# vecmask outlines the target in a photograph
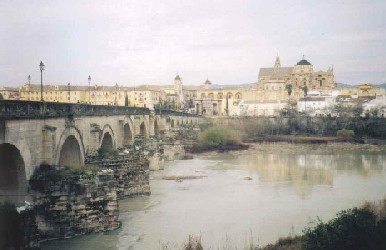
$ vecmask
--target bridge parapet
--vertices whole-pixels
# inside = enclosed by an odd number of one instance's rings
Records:
[[[150,115],[150,110],[146,108],[135,107],[117,106],[94,105],[82,104],[61,103],[49,102],[23,101],[13,100],[0,100],[0,118],[41,118],[62,117],[70,115],[83,116],[126,115]]]
[[[172,110],[156,109],[155,111],[156,115],[163,115],[176,116],[193,117],[202,117],[196,114],[181,112],[176,111]]]

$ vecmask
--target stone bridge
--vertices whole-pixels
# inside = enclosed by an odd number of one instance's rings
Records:
[[[167,110],[161,110],[151,111],[145,108],[114,106],[99,106],[93,105],[19,101],[1,100],[0,105],[0,198],[14,200],[27,193],[28,181],[34,172],[35,168],[42,164],[59,165],[84,165],[86,156],[93,154],[100,149],[116,149],[123,146],[133,144],[134,139],[154,137],[169,130],[177,129],[184,124],[198,124],[201,118],[195,115]]]

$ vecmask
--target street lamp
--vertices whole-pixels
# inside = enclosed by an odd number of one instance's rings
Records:
[[[27,78],[28,80],[28,100],[30,100],[30,85],[31,77],[29,74]]]
[[[115,96],[114,105],[117,106],[118,104],[117,98],[118,92],[118,85],[116,82],[115,89]]]
[[[44,101],[43,96],[43,78],[42,73],[45,67],[44,63],[41,61],[39,65],[41,73],[41,101]]]
[[[70,103],[71,102],[70,99],[70,83],[68,83],[68,102]]]
[[[89,74],[88,78],[89,88],[89,104],[91,104],[90,99],[90,85],[91,81],[91,77]]]

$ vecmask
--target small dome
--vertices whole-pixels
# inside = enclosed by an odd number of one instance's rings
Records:
[[[303,58],[302,60],[297,63],[297,65],[310,65],[312,64]]]
[[[180,76],[178,75],[177,75],[174,80],[181,80]]]

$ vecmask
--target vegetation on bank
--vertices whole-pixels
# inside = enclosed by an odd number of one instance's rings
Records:
[[[354,131],[349,135],[343,133],[346,138],[355,142],[363,138],[374,138],[386,140],[386,119],[374,117],[330,117],[326,116],[322,117],[311,117],[300,114],[292,114],[287,116],[271,117],[243,117],[211,118],[212,124],[220,124],[234,130],[242,131],[243,137],[242,139],[246,141],[253,141],[258,140],[262,137],[277,136],[306,136],[329,137],[336,137],[342,139],[340,131]]]
[[[279,142],[298,143],[302,143],[321,144],[325,143],[342,142],[348,142],[363,143],[362,141],[352,137],[336,136],[305,136],[299,135],[295,136],[291,135],[262,135],[257,138],[251,139],[250,140],[250,141],[257,142]]]
[[[196,144],[193,148],[193,151],[196,152],[212,150],[217,150],[221,151],[230,150],[247,149],[248,147],[247,145],[243,144],[239,133],[235,130],[225,128],[215,127],[211,127],[202,131],[199,136]]]
[[[296,250],[300,249],[307,250],[366,250],[377,250],[386,249],[386,199],[377,203],[367,203],[361,207],[345,210],[337,213],[336,217],[327,222],[323,222],[318,219],[316,225],[305,228],[302,236],[293,236],[279,239],[276,243],[262,247],[252,244],[241,249],[256,250]],[[183,250],[199,250],[203,249],[200,238],[189,236],[188,243],[184,246]],[[234,249],[231,247],[227,247],[223,249]]]
[[[78,166],[58,166],[46,165],[42,165],[34,171],[34,173],[31,178],[31,181],[34,181],[47,180],[55,182],[60,181],[67,179],[79,179],[80,176],[86,174],[86,170],[84,167]]]
[[[313,249],[317,250],[334,249],[350,250],[361,249],[386,249],[386,218],[378,219],[377,221],[377,215],[368,207],[364,207],[362,208],[355,208],[339,212],[335,218],[326,223],[319,221],[316,227],[305,229],[302,238],[302,249],[310,250]]]
[[[355,133],[354,130],[342,129],[343,130],[338,130],[337,133],[337,137],[342,138],[350,139],[355,137]]]
[[[74,192],[80,192],[79,180],[88,176],[93,176],[102,169],[99,166],[91,165],[86,168],[83,166],[60,166],[44,165],[40,165],[34,172],[29,182],[31,189],[43,192],[45,190],[47,183],[57,183],[61,182],[71,184],[70,187]]]

